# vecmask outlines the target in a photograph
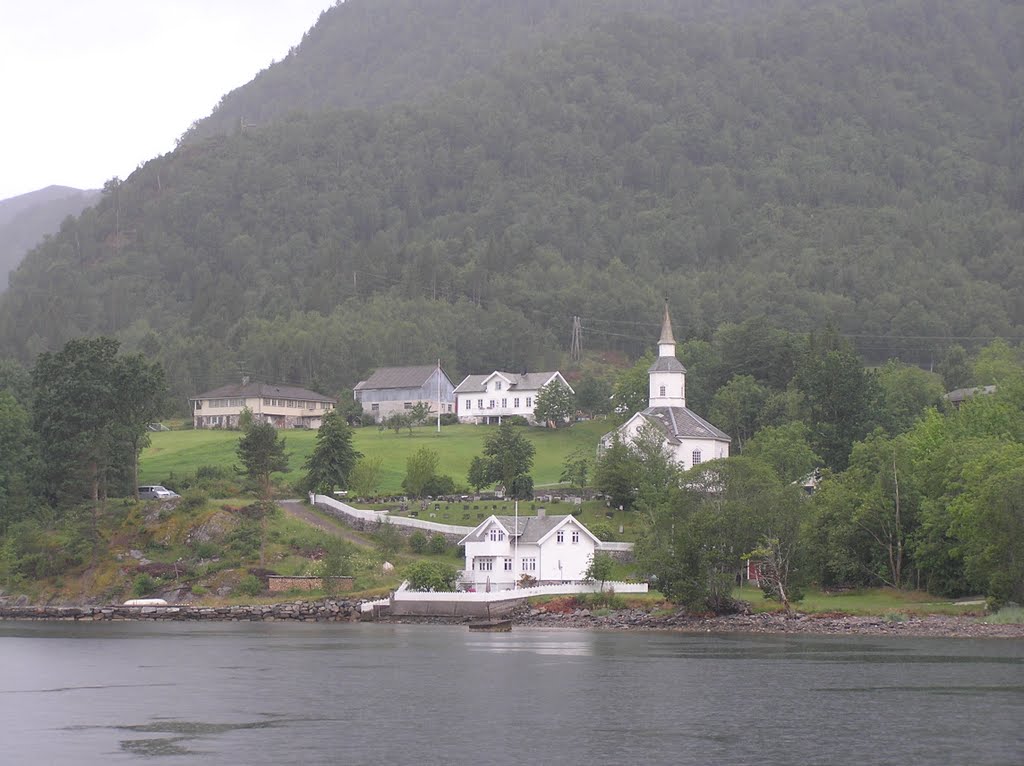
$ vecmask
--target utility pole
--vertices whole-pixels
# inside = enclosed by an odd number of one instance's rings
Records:
[[[572,334],[570,352],[570,356],[573,361],[577,363],[581,362],[582,352],[582,329],[580,317],[576,314],[573,318]]]

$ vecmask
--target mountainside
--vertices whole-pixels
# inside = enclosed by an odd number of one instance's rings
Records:
[[[830,321],[859,340],[867,357],[928,361],[951,341],[1024,336],[1024,7],[1010,3],[919,0],[823,3],[776,0],[733,4],[686,2],[416,4],[351,0],[327,12],[288,58],[233,94],[172,153],[146,164],[27,257],[0,304],[2,350],[25,359],[76,334],[108,333],[164,361],[179,395],[220,384],[241,370],[332,391],[355,382],[373,365],[426,363],[440,357],[453,373],[556,364],[567,345],[572,314],[583,316],[586,348],[637,351],[652,344],[662,295],[670,298],[680,337],[708,337],[720,323],[758,317],[789,330],[809,331]]]
[[[25,254],[48,234],[56,232],[63,218],[76,215],[99,198],[99,191],[87,191],[61,186],[50,186],[39,190],[0,201],[0,291],[6,288],[9,272],[15,269]]]

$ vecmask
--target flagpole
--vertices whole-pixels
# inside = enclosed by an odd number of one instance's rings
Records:
[[[441,373],[440,358],[438,358],[437,363],[437,433],[440,434],[441,428]]]
[[[518,569],[517,565],[518,555],[518,542],[519,538],[518,519],[518,498],[514,502],[514,510],[515,516],[514,529],[515,537],[514,542],[513,567],[514,589],[518,589],[518,580],[517,576]]]

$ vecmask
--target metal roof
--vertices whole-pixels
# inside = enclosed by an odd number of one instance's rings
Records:
[[[189,398],[193,401],[200,399],[227,398],[269,397],[309,401],[320,401],[332,403],[337,403],[336,399],[297,386],[283,385],[274,385],[256,382],[241,384],[229,384]]]
[[[437,365],[421,365],[419,366],[397,367],[384,367],[376,369],[370,377],[355,386],[355,390],[378,389],[395,389],[418,388],[425,384],[437,368]]]
[[[707,438],[731,442],[731,437],[687,408],[683,407],[650,407],[639,413],[644,417],[663,431],[668,439],[677,442],[683,438]]]

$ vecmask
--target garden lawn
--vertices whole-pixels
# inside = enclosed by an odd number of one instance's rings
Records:
[[[839,613],[864,616],[949,614],[954,615],[984,612],[984,603],[975,601],[968,603],[945,600],[922,591],[901,591],[890,588],[867,588],[855,590],[827,593],[815,590],[808,590],[804,598],[793,605],[795,610],[806,613]],[[777,602],[765,599],[759,589],[748,585],[734,590],[734,597],[750,602],[755,611],[774,611],[782,608]]]
[[[354,429],[354,446],[366,456],[380,456],[383,460],[383,476],[380,492],[387,494],[400,494],[407,458],[423,446],[439,452],[439,474],[452,476],[457,486],[466,486],[466,476],[472,457],[481,454],[485,437],[494,431],[494,426],[453,425],[443,427],[439,434],[434,426],[423,426],[398,434],[369,427]],[[240,464],[235,451],[241,432],[215,429],[159,432],[151,434],[151,444],[141,454],[139,483],[173,482],[171,477],[194,474],[197,467],[208,465],[228,467]],[[520,430],[535,446],[536,452],[532,474],[537,487],[558,485],[565,457],[578,449],[594,455],[600,437],[614,426],[609,421],[587,421],[561,430],[525,426]],[[282,432],[290,456],[290,471],[284,475],[285,481],[294,481],[302,475],[304,462],[315,446],[316,431],[291,430]]]

